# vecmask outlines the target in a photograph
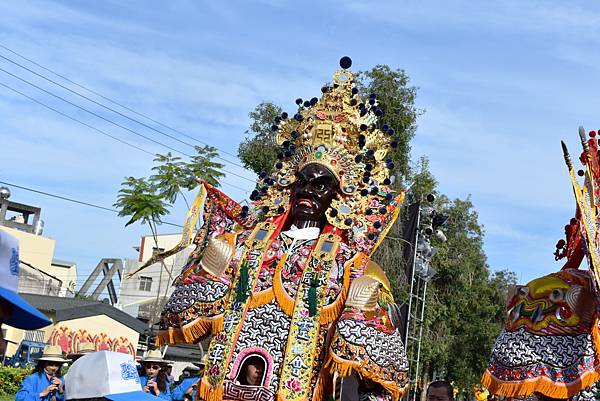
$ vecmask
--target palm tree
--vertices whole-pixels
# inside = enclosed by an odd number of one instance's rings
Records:
[[[156,164],[152,169],[154,173],[148,178],[126,177],[118,193],[117,201],[114,205],[119,211],[119,216],[131,216],[125,227],[138,221],[149,226],[153,236],[156,248],[158,248],[157,225],[161,223],[161,218],[169,213],[169,209],[175,202],[180,194],[189,209],[189,204],[181,189],[192,190],[198,186],[197,178],[201,178],[213,186],[219,186],[219,179],[225,175],[221,170],[224,165],[211,160],[219,155],[215,147],[207,146],[202,147],[196,146],[196,155],[191,157],[190,161],[186,163],[179,157],[173,156],[170,152],[164,155],[157,154],[154,160]],[[164,268],[172,279],[172,273],[161,260],[161,277]],[[154,308],[157,312],[160,296],[158,292]],[[161,287],[161,279],[159,280],[159,290]],[[168,289],[165,289],[165,297]]]

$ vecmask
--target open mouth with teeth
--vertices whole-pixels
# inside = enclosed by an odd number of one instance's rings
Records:
[[[296,206],[304,206],[308,208],[314,208],[315,206],[314,202],[310,200],[305,198],[301,198],[296,202]]]
[[[514,307],[509,310],[507,326],[508,330],[514,330],[520,327],[526,328],[527,331],[534,333],[548,335],[565,335],[563,334],[575,335],[585,331],[584,322],[565,305],[559,305],[551,303],[547,300],[530,302],[526,300],[516,304]]]

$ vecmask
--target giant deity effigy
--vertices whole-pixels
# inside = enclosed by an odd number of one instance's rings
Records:
[[[354,83],[350,58],[340,60],[341,69],[335,72],[331,84],[322,88],[322,97],[298,102],[299,108],[295,115],[282,114],[272,126],[281,149],[272,173],[262,175],[251,197],[252,207],[242,206],[209,184],[203,182],[201,192],[188,216],[192,222],[197,214],[201,215],[201,226],[194,239],[195,247],[161,316],[158,344],[196,343],[212,335],[207,352],[208,362],[197,393],[203,400],[270,400],[291,401],[324,400],[338,394],[345,378],[354,376],[361,399],[398,400],[406,390],[408,365],[398,325],[398,316],[386,275],[371,257],[397,217],[405,193],[392,191],[390,150],[395,147],[394,130],[378,121],[382,113],[375,94],[362,100]]]
[[[600,339],[599,326],[600,244],[600,158],[595,130],[587,134],[581,127],[579,132],[583,150],[579,158],[584,167],[576,172],[566,146],[562,143],[564,155],[576,199],[576,214],[565,227],[566,240],[558,241],[555,256],[556,260],[567,259],[560,271],[534,280],[524,286],[517,287],[508,302],[505,328],[497,339],[481,383],[499,398],[576,399],[596,399],[591,387],[600,379]],[[589,269],[579,267],[586,257]],[[585,177],[582,186],[576,175]]]

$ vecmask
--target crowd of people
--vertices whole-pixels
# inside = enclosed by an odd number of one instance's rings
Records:
[[[77,352],[67,355],[68,359],[64,357],[60,346],[49,345],[44,348],[43,355],[38,359],[32,373],[24,379],[15,397],[15,401],[61,401],[79,399],[75,394],[82,394],[81,384],[72,384],[73,381],[89,380],[93,375],[89,372],[98,372],[98,378],[105,378],[104,371],[108,372],[109,380],[101,386],[97,383],[90,386],[99,389],[91,394],[93,398],[104,397],[112,400],[115,394],[103,390],[105,389],[124,388],[132,390],[131,400],[136,400],[135,395],[140,393],[129,385],[123,386],[123,381],[132,380],[139,384],[139,390],[147,395],[153,396],[154,401],[158,398],[171,401],[188,401],[197,400],[198,382],[206,365],[206,355],[199,362],[185,368],[177,382],[172,375],[172,364],[163,358],[159,350],[151,350],[141,359],[141,363],[135,362],[131,356],[108,351],[96,351],[91,343],[84,342],[77,346]],[[249,357],[243,368],[245,374],[240,377],[239,384],[253,386],[262,385],[259,381],[261,375],[259,363]],[[63,377],[60,369],[72,362],[69,372]],[[78,389],[73,395],[66,391],[69,387]],[[121,377],[114,374],[113,369],[121,369]],[[84,372],[88,372],[86,377],[82,379]],[[120,367],[115,366],[119,361]]]
[[[169,361],[164,360],[159,350],[151,350],[138,364],[131,355],[107,351],[90,350],[88,343],[82,343],[78,348],[78,352],[69,355],[73,360],[64,358],[60,347],[51,345],[46,346],[32,373],[23,380],[15,397],[15,401],[61,401],[94,398],[105,398],[117,401],[115,397],[122,399],[124,393],[128,394],[128,400],[144,399],[158,401],[158,399],[178,401],[190,401],[195,399],[197,384],[205,364],[204,360],[196,364],[195,368],[187,367],[177,383],[170,374]],[[73,361],[73,363],[65,377],[61,373],[61,368]]]
[[[32,373],[24,379],[14,401],[62,401],[69,400],[156,401],[160,399],[178,401],[189,401],[202,399],[196,395],[198,383],[206,363],[205,358],[194,367],[186,367],[178,382],[169,382],[169,361],[164,360],[159,350],[150,350],[138,365],[131,355],[109,351],[97,351],[90,349],[88,342],[78,346],[78,352],[69,355],[73,360],[64,358],[60,346],[46,346]],[[454,401],[454,388],[446,381],[434,381],[427,387],[427,401]],[[260,374],[252,360],[248,360],[246,374],[239,382],[243,385],[261,385],[255,380]],[[71,362],[67,375],[61,375],[61,368]]]
[[[206,362],[205,360],[198,362],[197,366],[184,369],[182,380],[176,383],[171,373],[168,361],[164,360],[159,350],[150,350],[139,365],[131,355],[109,351],[96,351],[94,344],[86,342],[79,343],[76,351],[65,358],[59,346],[49,345],[44,348],[42,356],[38,358],[32,373],[23,380],[15,397],[16,401],[58,401],[88,399],[106,399],[118,401],[152,400],[156,401],[160,399],[177,401],[192,400],[196,394],[196,384]],[[19,274],[19,244],[16,238],[4,231],[0,231],[0,333],[3,324],[25,330],[34,330],[44,328],[52,323],[45,315],[32,306],[18,294]],[[0,355],[6,353],[6,343],[4,337],[0,334]],[[68,372],[64,377],[61,373],[62,368],[72,362]]]

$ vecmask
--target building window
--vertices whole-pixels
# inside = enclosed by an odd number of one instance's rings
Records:
[[[152,249],[153,256],[154,256],[161,253],[165,251],[165,249],[164,248],[154,247]]]
[[[152,279],[151,277],[140,276],[140,280],[139,289],[141,291],[145,291],[147,292],[151,291]]]

